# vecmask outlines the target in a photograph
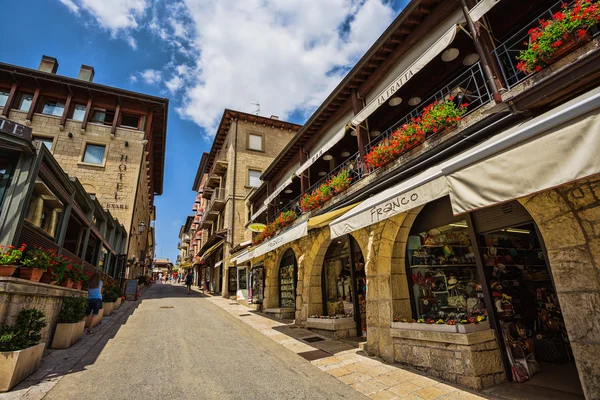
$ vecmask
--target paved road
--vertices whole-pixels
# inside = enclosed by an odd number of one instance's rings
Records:
[[[78,398],[101,399],[265,399],[366,399],[361,394],[245,324],[198,295],[187,296],[183,285],[152,285],[143,300],[114,337],[104,346],[83,357],[74,371],[63,377],[47,395],[45,399],[71,399]]]

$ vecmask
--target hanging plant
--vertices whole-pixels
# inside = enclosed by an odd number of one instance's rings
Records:
[[[291,211],[285,211],[280,214],[274,221],[266,225],[265,229],[253,238],[253,245],[257,245],[275,236],[277,232],[286,227],[292,224],[297,218],[296,212]]]
[[[301,207],[304,213],[316,209],[336,195],[346,190],[350,186],[352,179],[348,170],[344,169],[329,180],[321,185],[314,192],[305,194],[301,201]]]
[[[571,9],[563,2],[562,9],[554,14],[552,20],[540,20],[540,26],[528,30],[529,41],[524,43],[528,48],[520,53],[517,59],[521,61],[516,65],[518,70],[527,74],[538,71],[590,40],[589,29],[600,22],[600,1],[584,0],[577,0]]]

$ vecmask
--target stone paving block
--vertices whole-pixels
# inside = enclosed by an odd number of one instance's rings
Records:
[[[435,385],[437,386],[430,386],[422,389],[415,392],[413,393],[427,400],[431,400],[439,398],[439,397],[448,393],[448,391],[442,387]]]
[[[392,400],[399,399],[399,397],[393,393],[386,390],[382,390],[371,395],[369,397],[374,400]]]
[[[384,385],[372,379],[364,381],[351,385],[355,390],[356,390],[368,396],[386,388]]]
[[[339,377],[353,373],[353,371],[351,371],[344,367],[338,367],[340,368],[335,368],[325,371],[335,377]]]
[[[338,379],[343,382],[350,385],[356,383],[367,380],[372,379],[369,375],[364,374],[361,372],[353,372],[353,373],[346,375],[343,376],[339,378]]]
[[[404,382],[390,388],[389,391],[397,395],[406,395],[410,393],[415,392],[418,390],[422,389],[423,387],[413,383],[409,382]]]

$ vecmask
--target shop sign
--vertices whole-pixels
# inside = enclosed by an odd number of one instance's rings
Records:
[[[0,119],[0,132],[4,133],[21,138],[26,140],[31,141],[32,132],[32,128],[16,123],[7,119]]]

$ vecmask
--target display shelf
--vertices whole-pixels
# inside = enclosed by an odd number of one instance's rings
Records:
[[[462,245],[444,244],[440,244],[438,245],[423,245],[420,247],[429,248],[440,248],[445,246],[449,246],[459,248],[467,248],[471,246],[469,245]]]
[[[433,265],[414,265],[410,267],[412,268],[440,268],[459,267],[476,267],[476,264],[472,263],[474,264],[453,264]]]

